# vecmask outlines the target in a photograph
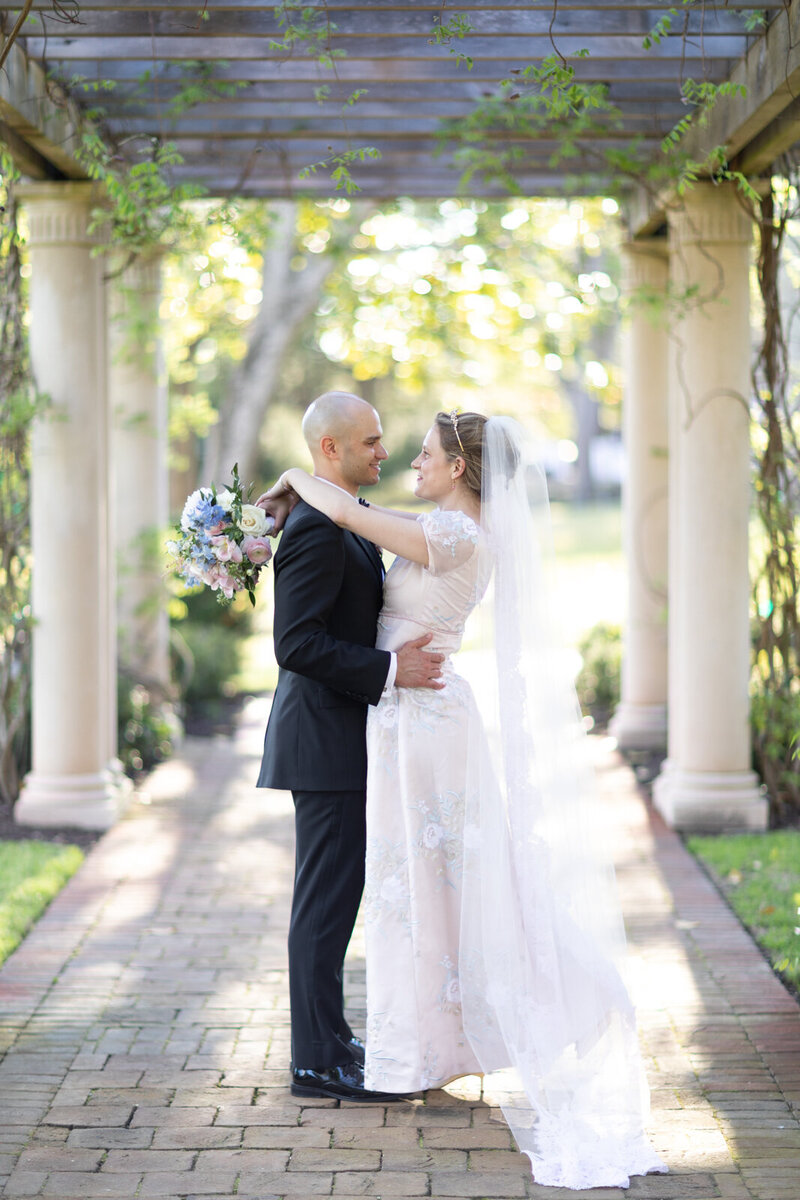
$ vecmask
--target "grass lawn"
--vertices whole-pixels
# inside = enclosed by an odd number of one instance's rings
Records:
[[[734,910],[767,954],[771,963],[795,992],[800,992],[800,830],[780,830],[761,834],[691,837],[687,842],[689,849],[705,863],[720,886]]]
[[[622,564],[622,518],[620,500],[609,500],[581,504],[575,503],[555,502],[551,503],[551,512],[555,553],[559,561],[594,561],[601,560],[612,563],[616,566]]]
[[[76,846],[36,841],[0,841],[0,964],[4,961],[18,945],[27,932],[83,861],[84,853]]]

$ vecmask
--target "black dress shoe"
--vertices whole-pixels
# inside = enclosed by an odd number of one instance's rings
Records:
[[[369,1091],[364,1086],[363,1067],[355,1062],[323,1070],[293,1068],[292,1073],[291,1093],[296,1096],[324,1097],[342,1100],[372,1103],[392,1102],[404,1098],[400,1094]]]

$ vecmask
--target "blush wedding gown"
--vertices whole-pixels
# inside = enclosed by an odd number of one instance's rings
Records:
[[[444,653],[443,690],[396,688],[370,712],[368,726],[367,844],[365,912],[368,1013],[366,1049],[366,1087],[382,1091],[414,1092],[442,1086],[452,1078],[482,1071],[463,1029],[460,995],[459,960],[467,740],[476,712],[471,686],[455,670],[450,656],[460,648],[466,618],[486,590],[491,564],[478,526],[462,512],[437,510],[420,517],[428,546],[429,568],[397,557],[386,575],[376,646],[392,651],[430,631],[434,638],[424,649]]]
[[[529,1155],[536,1183],[572,1188],[629,1185],[631,1175],[666,1170],[643,1131],[649,1105],[633,1009],[620,972],[625,939],[611,867],[598,847],[598,811],[586,774],[577,766],[583,734],[570,678],[565,681],[545,636],[543,553],[531,517],[536,483],[517,448],[510,472],[508,446],[525,438],[513,420],[491,417],[484,433],[484,478],[495,481],[483,499],[481,527],[461,511],[436,510],[419,517],[429,549],[428,567],[397,557],[386,575],[377,646],[392,651],[427,632],[434,636],[426,649],[444,653],[443,689],[395,689],[368,713],[367,851],[364,902],[367,986],[366,1087],[406,1093],[441,1087],[458,1076],[483,1074],[486,1103],[500,1104],[521,1151]],[[453,664],[470,614],[486,593],[493,630],[475,693]],[[549,531],[545,477],[540,476],[544,510]]]

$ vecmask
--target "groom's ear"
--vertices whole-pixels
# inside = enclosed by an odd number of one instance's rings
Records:
[[[336,439],[329,435],[325,435],[320,440],[320,449],[323,455],[327,458],[334,458],[338,457]]]

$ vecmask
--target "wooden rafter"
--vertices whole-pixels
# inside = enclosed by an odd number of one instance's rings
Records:
[[[175,139],[184,160],[175,177],[200,182],[214,194],[238,188],[255,195],[280,196],[299,189],[321,194],[331,190],[324,173],[301,181],[301,168],[348,147],[376,146],[381,158],[364,164],[358,175],[365,196],[457,194],[461,169],[441,136],[442,120],[458,120],[514,73],[556,51],[574,65],[579,80],[603,82],[622,115],[622,127],[604,144],[624,146],[635,138],[653,149],[684,112],[679,83],[688,76],[718,82],[745,73],[770,44],[769,70],[751,68],[754,98],[718,105],[713,135],[739,153],[754,143],[752,162],[761,168],[776,142],[770,123],[781,120],[780,148],[798,131],[793,85],[779,81],[787,49],[800,44],[797,0],[786,10],[783,0],[695,5],[662,41],[646,50],[643,39],[669,7],[663,0],[562,0],[523,4],[515,0],[458,0],[444,8],[440,0],[371,3],[366,0],[314,0],[309,6],[330,17],[330,48],[344,52],[328,70],[298,44],[288,54],[274,43],[282,36],[274,5],[254,0],[130,0],[79,0],[74,22],[61,19],[49,0],[37,0],[14,51],[69,90],[73,78],[114,81],[115,89],[102,95],[109,133],[120,139],[139,135]],[[19,83],[19,58],[0,86],[0,119],[11,132],[5,141],[30,173],[80,174],[69,154],[68,119],[58,140],[41,127],[55,120],[59,105],[46,112]],[[522,190],[534,194],[568,191],[577,176],[599,190],[606,184],[595,157],[556,168],[546,137],[525,141],[515,175]],[[235,93],[206,101],[173,119],[168,106],[201,62],[212,79],[233,87]],[[443,46],[434,44],[435,25],[459,12],[472,26],[466,38]],[[746,29],[743,17],[757,8],[772,22],[766,34]],[[0,18],[9,29],[22,5],[0,1]],[[491,195],[503,190],[472,178],[470,192]],[[342,116],[348,95],[363,87],[365,96]],[[327,87],[327,97],[317,103],[315,88]],[[473,59],[471,71],[458,58],[458,52]],[[772,93],[764,97],[764,78],[772,80]],[[80,100],[82,92],[72,84],[72,98]]]

